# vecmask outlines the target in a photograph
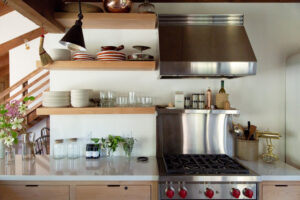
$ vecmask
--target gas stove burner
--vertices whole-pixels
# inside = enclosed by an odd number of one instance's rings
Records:
[[[176,155],[164,155],[164,158],[163,158],[167,174],[189,174],[187,175],[198,174],[249,174],[249,170],[230,157],[224,154],[180,154]]]

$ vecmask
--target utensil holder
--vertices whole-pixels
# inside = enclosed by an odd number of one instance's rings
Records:
[[[258,150],[259,140],[249,140],[237,139],[236,142],[236,155],[239,159],[243,160],[252,161],[258,160]]]

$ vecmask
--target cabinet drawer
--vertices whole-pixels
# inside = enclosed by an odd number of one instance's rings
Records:
[[[288,184],[283,184],[280,183],[272,185],[267,184],[262,186],[262,200],[299,200],[300,198],[300,185]]]
[[[122,185],[107,185],[105,186],[77,186],[76,189],[76,200],[150,200],[151,196],[151,186],[136,186],[128,185],[130,186]]]
[[[26,186],[20,185],[0,185],[0,199],[11,200],[69,200],[69,186],[46,186],[30,185]]]

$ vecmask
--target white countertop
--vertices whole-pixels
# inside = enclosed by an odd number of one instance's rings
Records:
[[[64,159],[60,160],[55,160],[47,156],[37,156],[35,161],[22,161],[21,156],[17,155],[15,165],[5,165],[3,160],[0,161],[0,180],[21,181],[154,181],[159,179],[156,158],[154,157],[149,157],[149,161],[144,163],[142,162],[137,162],[136,156],[129,159],[126,157],[122,157],[102,158],[94,160],[88,160],[84,158],[81,158],[73,160]]]
[[[240,160],[238,161],[246,167],[253,171],[260,176],[260,180],[263,181],[300,181],[300,170],[293,167],[281,161],[277,161],[274,163],[270,164],[266,163],[261,160],[255,161],[246,161]]]
[[[55,160],[47,156],[37,156],[35,161],[22,161],[21,156],[17,155],[15,165],[5,165],[4,160],[0,160],[0,180],[13,181],[155,181],[159,180],[159,176],[156,157],[149,157],[149,161],[144,163],[138,162],[136,157],[129,158],[123,157],[102,158],[95,160],[87,160],[83,158],[72,160],[65,159],[61,160]],[[300,181],[300,170],[297,169],[281,161],[278,161],[273,164],[269,164],[265,163],[261,160],[257,161],[247,161],[239,160],[240,163],[254,172],[259,176],[258,181]]]

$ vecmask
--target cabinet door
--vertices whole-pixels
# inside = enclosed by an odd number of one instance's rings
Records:
[[[262,188],[261,195],[262,193],[262,199],[260,200],[300,200],[300,185],[299,183],[297,184],[290,182],[292,183],[281,183],[271,184],[267,183],[266,185],[264,182],[261,188]]]
[[[76,200],[150,200],[151,198],[151,186],[146,186],[148,185],[142,186],[136,186],[128,185],[130,186],[122,185],[114,185],[110,186],[109,185],[105,186],[77,186],[76,189]]]
[[[69,200],[69,186],[46,186],[30,185],[26,186],[20,185],[0,185],[0,199],[7,200]]]

